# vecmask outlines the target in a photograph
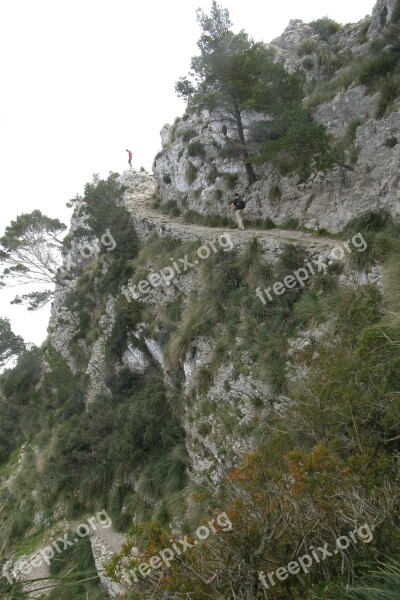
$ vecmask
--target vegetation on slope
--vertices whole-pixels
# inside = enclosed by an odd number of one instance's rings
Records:
[[[192,58],[190,77],[182,77],[176,85],[177,94],[186,100],[189,113],[199,111],[205,108],[211,111],[222,110],[226,113],[226,123],[234,123],[237,135],[223,150],[226,155],[230,145],[235,155],[243,160],[249,185],[253,184],[256,179],[253,164],[273,161],[282,172],[299,172],[306,179],[311,171],[311,165],[318,170],[328,169],[343,158],[339,149],[331,146],[325,127],[314,122],[309,110],[303,107],[303,99],[305,95],[305,71],[288,72],[280,62],[275,60],[274,54],[268,46],[260,42],[255,42],[243,31],[237,34],[232,32],[228,11],[220,6],[213,0],[210,16],[198,9],[198,20],[202,33],[198,44],[200,55]],[[265,119],[256,124],[254,132],[246,138],[243,115],[246,109],[266,114]],[[333,22],[322,20],[315,27],[324,36]],[[256,153],[250,147],[256,141],[260,150]],[[189,146],[189,154],[194,155],[190,150],[199,142],[192,142]]]
[[[376,253],[384,261],[389,274],[384,298],[374,285],[351,289],[335,286],[333,274],[321,277],[304,290],[296,290],[266,307],[254,301],[254,286],[264,277],[270,281],[271,271],[262,273],[253,244],[242,258],[229,254],[220,261],[204,266],[201,288],[194,294],[170,341],[168,357],[177,367],[197,335],[215,336],[215,359],[236,360],[240,369],[245,351],[252,353],[252,370],[274,384],[277,395],[284,389],[292,401],[253,423],[253,434],[258,441],[258,448],[227,475],[218,487],[203,483],[192,496],[190,513],[182,527],[193,544],[195,528],[225,510],[233,525],[232,530],[216,534],[200,545],[130,585],[133,598],[189,595],[219,599],[233,593],[238,598],[264,598],[264,590],[258,574],[272,572],[307,553],[310,547],[335,547],[335,541],[366,524],[372,530],[367,542],[352,543],[306,573],[278,581],[268,591],[269,599],[335,597],[336,592],[388,556],[399,559],[400,543],[399,517],[400,499],[398,459],[398,374],[400,370],[400,323],[398,314],[400,237],[398,227],[373,213],[352,223],[349,227],[359,231],[362,224]],[[127,554],[113,564],[111,570],[118,578],[124,575],[122,569],[133,569],[170,545],[168,530],[152,522],[143,526],[131,543],[141,547],[141,554],[132,561]],[[318,323],[330,323],[329,335],[318,339],[310,337],[308,344],[292,356],[290,366],[285,348],[288,336],[295,336],[296,326],[315,328]],[[276,269],[282,269],[281,275],[297,265],[295,256],[287,250]],[[305,378],[293,377],[292,368],[297,366],[308,369]],[[391,599],[389,574],[380,598]],[[222,408],[214,404],[214,418],[222,421]],[[285,376],[289,368],[292,374],[288,381]]]
[[[391,566],[363,581],[366,571],[390,558],[399,561],[399,389],[400,353],[399,288],[400,227],[385,214],[369,213],[349,224],[348,235],[361,231],[369,244],[366,253],[354,254],[357,267],[384,264],[386,276],[384,295],[374,286],[354,288],[339,286],[337,265],[263,305],[254,290],[267,288],[302,266],[306,255],[302,249],[289,244],[274,265],[266,263],[256,239],[250,242],[244,253],[221,252],[202,263],[196,276],[197,286],[187,298],[183,292],[156,304],[128,301],[119,293],[123,284],[140,281],[151,268],[165,266],[165,256],[191,256],[196,247],[163,237],[141,247],[121,205],[123,191],[113,173],[105,180],[96,177],[85,188],[84,197],[72,201],[90,226],[73,231],[63,242],[64,256],[77,245],[110,232],[116,241],[112,253],[104,247],[84,266],[75,266],[65,277],[77,280],[65,298],[65,307],[78,323],[68,348],[79,369],[73,370],[50,343],[22,353],[17,365],[0,376],[0,475],[10,483],[0,491],[0,503],[7,502],[7,511],[0,514],[0,545],[10,552],[34,533],[33,515],[40,511],[46,527],[54,521],[54,507],[64,506],[69,519],[106,507],[116,528],[133,534],[123,554],[110,565],[109,573],[119,579],[123,568],[135,568],[171,544],[184,531],[192,542],[195,528],[224,511],[232,524],[230,531],[222,531],[129,587],[130,598],[265,598],[261,575],[283,567],[312,548],[322,547],[364,525],[374,533],[368,543],[353,543],[313,569],[278,581],[267,591],[270,599],[353,598],[392,598],[398,584],[398,567]],[[369,55],[351,60],[323,90],[316,89],[305,105],[305,73],[287,74],[264,45],[232,32],[228,14],[214,2],[210,17],[200,11],[200,55],[191,62],[197,81],[180,80],[176,90],[188,100],[188,110],[223,108],[231,111],[239,136],[230,150],[242,157],[249,183],[254,183],[254,163],[271,162],[283,173],[297,172],[305,179],[312,169],[326,169],[343,159],[343,148],[333,145],[324,127],[313,122],[311,109],[324,99],[356,82],[381,93],[378,116],[384,116],[399,95],[398,17]],[[222,436],[252,439],[255,450],[233,468],[226,468],[223,481],[191,481],[183,421],[191,410],[193,420],[212,415]],[[255,415],[250,422],[240,426],[229,405],[229,381],[226,402],[218,402],[209,394],[221,366],[233,364],[233,379],[248,372],[269,386],[270,397],[255,399]],[[87,575],[91,582],[74,581],[61,591],[68,598],[96,598],[100,592],[87,546],[84,542],[51,566],[52,574],[65,578],[72,568]],[[99,322],[110,300],[114,299],[115,319],[104,342],[106,365],[101,379],[106,390],[85,407],[88,378],[85,374],[93,344],[105,334]],[[202,336],[211,341],[214,351],[211,362],[199,370],[196,384],[182,404],[183,362]],[[142,351],[150,366],[144,374],[132,373],[120,363],[128,346]],[[161,368],[147,352],[144,337],[155,337],[166,350],[168,389]],[[244,136],[242,114],[252,108],[272,115],[254,126],[252,141]],[[323,41],[329,40],[339,26],[325,18],[313,25]],[[189,134],[189,156],[204,158],[205,148]],[[212,425],[204,420],[193,427],[206,438]],[[0,591],[19,599],[19,586],[11,592],[0,579]],[[300,49],[308,57],[315,49],[309,42]],[[306,342],[298,347],[293,341],[306,332]],[[198,175],[195,165],[186,176],[193,182]],[[228,460],[235,454],[220,441]],[[318,326],[325,326],[329,334],[317,336]],[[132,547],[139,546],[139,557],[131,558]],[[201,218],[193,213],[185,216],[193,222]],[[21,463],[17,469],[15,460],[21,447]],[[49,597],[59,597],[60,588]]]

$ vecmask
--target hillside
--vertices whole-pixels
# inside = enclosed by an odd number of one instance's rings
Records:
[[[201,14],[200,58],[193,63],[203,78],[199,88],[183,77],[176,86],[187,99],[186,114],[161,130],[162,150],[155,158],[152,172],[130,170],[85,184],[84,196],[74,198],[71,225],[62,245],[63,265],[58,268],[47,339],[43,346],[21,352],[16,366],[0,375],[0,568],[1,599],[92,600],[110,598],[287,600],[396,598],[399,582],[399,536],[400,210],[399,189],[400,4],[392,0],[378,0],[371,18],[343,27],[326,17],[310,24],[292,20],[283,34],[267,46],[230,31],[228,15],[214,3],[210,17]],[[228,204],[237,191],[246,202],[244,231],[239,230]]]

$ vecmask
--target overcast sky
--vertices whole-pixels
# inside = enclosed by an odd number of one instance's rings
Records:
[[[144,166],[149,169],[160,146],[159,131],[166,122],[171,122],[183,112],[183,105],[174,94],[174,82],[187,73],[199,34],[194,11],[199,6],[208,12],[212,0],[133,1],[129,0],[3,0],[0,5],[0,49],[1,55],[0,138],[1,200],[0,233],[19,214],[38,208],[48,215],[69,222],[70,211],[64,206],[67,201],[83,191],[83,186],[96,173],[107,175],[110,170],[121,172],[126,168],[126,148],[132,148],[134,167]],[[356,22],[372,11],[374,0],[284,0],[280,2],[261,2],[257,0],[223,0],[221,4],[229,9],[235,30],[245,29],[254,39],[268,42],[282,33],[291,18],[300,18],[307,22],[326,15],[342,23]],[[32,314],[23,307],[9,305],[10,290],[0,290],[0,316],[10,316],[14,330],[30,342],[41,343],[46,336],[49,308]]]

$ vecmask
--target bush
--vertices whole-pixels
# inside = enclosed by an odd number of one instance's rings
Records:
[[[312,54],[316,52],[317,48],[317,44],[314,38],[306,38],[301,44],[298,48],[297,51],[299,57],[307,56]]]
[[[177,202],[173,200],[170,200],[165,203],[161,205],[161,209],[162,213],[167,214],[173,217],[179,217],[181,213],[181,209],[177,206]]]
[[[356,252],[351,254],[350,259],[354,266],[361,269],[365,269],[372,264],[376,259],[380,259],[385,253],[385,247],[392,250],[396,243],[393,238],[393,234],[396,235],[395,225],[393,224],[390,214],[385,211],[369,211],[349,222],[345,228],[344,232],[348,235],[352,235],[360,232],[363,236],[367,245],[366,251],[360,253]]]
[[[269,198],[271,201],[280,200],[282,195],[281,192],[280,188],[278,184],[272,186],[269,192]]]
[[[186,180],[189,185],[193,184],[197,177],[198,171],[197,167],[196,167],[190,160],[186,169],[185,176]]]
[[[136,299],[129,302],[124,298],[119,297],[116,307],[116,312],[114,324],[105,346],[105,355],[110,364],[121,359],[128,345],[129,334],[135,329],[141,318],[143,307]]]
[[[368,39],[367,34],[369,29],[372,22],[372,18],[371,17],[367,17],[362,24],[362,25],[359,36],[356,41],[361,45],[365,43],[367,43]]]
[[[206,155],[206,151],[204,146],[202,142],[201,142],[197,140],[192,142],[191,142],[188,147],[188,155],[191,157],[200,157],[204,159]]]
[[[206,175],[206,178],[208,185],[213,185],[220,174],[215,164],[214,163],[210,166],[209,170]]]
[[[312,70],[313,69],[315,65],[314,60],[309,57],[307,57],[302,61],[302,65],[304,69],[308,70]]]
[[[398,594],[400,587],[400,564],[397,562],[393,562],[387,565],[382,565],[382,568],[366,576],[364,575],[354,586],[347,586],[346,590],[336,596],[334,600],[394,600]]]
[[[393,10],[392,17],[391,19],[392,23],[396,24],[400,22],[400,0],[396,0],[396,2]]]
[[[331,36],[335,33],[340,30],[342,26],[340,24],[326,16],[314,21],[309,24],[314,28],[314,30],[319,36],[322,41],[328,41]]]
[[[322,82],[311,92],[306,101],[307,108],[312,109],[324,103],[328,102],[334,98],[338,92],[338,86],[335,81],[331,81],[327,82]]]
[[[187,128],[189,129],[185,129],[182,133],[182,139],[184,142],[188,142],[194,137],[197,135],[196,131],[192,128]]]
[[[367,87],[370,91],[374,90],[375,83],[394,71],[398,64],[400,56],[400,50],[387,50],[376,56],[372,56],[365,62],[361,68],[359,78],[359,82]]]
[[[225,145],[221,148],[219,152],[219,156],[224,159],[243,159],[243,144],[238,140],[228,139]]]
[[[345,227],[344,232],[348,234],[355,234],[359,232],[364,233],[377,233],[382,231],[388,227],[392,220],[390,215],[385,211],[369,211],[351,220]]]
[[[383,81],[381,88],[381,93],[376,113],[376,118],[383,118],[389,106],[397,99],[400,94],[400,76],[396,74],[391,77],[386,77]]]
[[[108,596],[102,588],[99,580],[94,561],[90,540],[87,538],[75,541],[73,532],[68,532],[67,539],[72,545],[66,549],[61,554],[57,554],[51,559],[50,570],[50,582],[55,577],[54,587],[45,593],[48,600],[59,600],[59,598],[79,600],[105,600]]]
[[[337,56],[328,48],[323,48],[318,54],[318,61],[320,66],[324,67],[326,73],[332,75],[341,65],[341,63]]]
[[[193,210],[189,210],[183,215],[183,219],[186,223],[202,225],[209,227],[214,227],[233,228],[234,226],[229,218],[218,215],[203,215]]]
[[[396,137],[392,136],[392,137],[386,139],[385,144],[385,146],[389,148],[393,148],[398,144],[398,140]]]
[[[165,172],[162,177],[165,184],[166,183],[168,185],[172,183],[172,181],[171,177],[169,173]]]
[[[349,138],[350,142],[354,142],[356,138],[356,133],[358,128],[363,124],[363,120],[361,119],[355,119],[350,122],[350,123],[348,127],[347,134],[348,140]]]
[[[223,176],[225,182],[229,190],[233,190],[235,187],[240,176],[236,173],[224,173]]]

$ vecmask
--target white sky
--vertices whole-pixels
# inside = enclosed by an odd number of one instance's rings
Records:
[[[208,13],[212,0],[129,1],[125,0],[2,0],[0,7],[0,79],[2,86],[0,97],[0,148],[1,196],[0,233],[19,214],[38,208],[49,216],[59,218],[68,224],[70,212],[64,203],[83,190],[83,186],[96,173],[106,176],[110,170],[121,172],[127,167],[126,147],[133,150],[133,166],[150,168],[160,145],[159,131],[166,122],[171,122],[183,112],[183,104],[175,97],[174,86],[176,80],[187,73],[191,56],[197,52],[196,42],[200,34],[194,12],[199,5]],[[229,9],[235,30],[244,29],[255,39],[267,42],[280,35],[292,18],[300,18],[307,22],[326,15],[342,23],[356,22],[372,12],[375,0],[285,0],[281,2],[261,2],[257,0],[221,0],[221,4]],[[11,317],[13,329],[28,341],[39,344],[45,339],[49,308],[33,313],[20,306],[10,306],[9,301],[15,294],[3,289],[0,293],[0,316]]]

